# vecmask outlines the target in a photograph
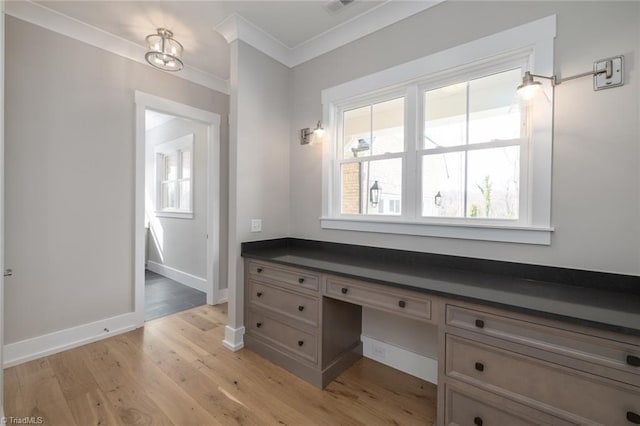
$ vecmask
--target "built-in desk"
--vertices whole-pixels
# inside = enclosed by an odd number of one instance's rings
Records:
[[[438,328],[438,425],[553,425],[576,424],[631,425],[640,423],[640,277],[629,276],[346,245],[284,238],[243,244],[245,263],[245,345],[317,386],[323,387],[361,356],[361,308],[365,306],[412,318]]]

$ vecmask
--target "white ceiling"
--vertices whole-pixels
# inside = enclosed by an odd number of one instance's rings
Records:
[[[146,35],[155,33],[156,28],[164,27],[173,31],[176,39],[185,47],[184,63],[225,80],[229,79],[229,47],[224,37],[213,29],[235,13],[243,18],[285,49],[294,49],[337,27],[348,25],[358,18],[387,2],[382,0],[358,0],[335,13],[330,13],[326,8],[328,1],[307,0],[279,1],[264,0],[252,1],[101,1],[94,0],[77,1],[63,1],[37,0],[38,4],[142,46]]]

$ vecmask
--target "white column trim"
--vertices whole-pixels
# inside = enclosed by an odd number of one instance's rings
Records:
[[[227,348],[234,352],[239,350],[243,348],[244,346],[243,338],[245,330],[244,326],[237,328],[233,328],[229,326],[225,326],[225,337],[222,343]]]

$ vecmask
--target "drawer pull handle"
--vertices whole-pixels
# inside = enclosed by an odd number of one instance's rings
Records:
[[[401,308],[405,308],[406,304],[406,302],[402,300],[401,299],[398,303],[398,306]]]
[[[636,424],[640,424],[640,415],[630,411],[626,413],[626,417],[629,422]]]
[[[342,295],[343,294],[347,294],[348,290],[348,288],[343,288],[345,287],[341,288]]]
[[[478,371],[483,372],[484,370],[484,364],[479,362],[476,362],[475,365],[475,369]]]
[[[302,347],[304,345],[304,341],[303,340],[299,340],[298,342],[298,346]]]
[[[304,306],[303,305],[299,305],[298,308],[298,309],[301,313],[304,309]]]
[[[260,273],[263,271],[263,268],[257,268],[257,272]]]
[[[627,363],[628,364],[632,366],[639,367],[640,367],[640,357],[635,356],[631,355],[628,355],[626,359]]]
[[[475,417],[473,421],[474,425],[478,426],[482,426],[483,425],[483,421],[481,417]]]
[[[305,280],[304,278],[299,278],[298,281],[301,285]]]
[[[484,328],[485,324],[483,320],[477,319],[475,321],[475,326],[478,328]]]
[[[261,292],[257,292],[256,294],[258,298],[262,296],[263,293]]]
[[[257,324],[256,322],[256,327],[259,328],[263,325],[261,324],[263,323],[259,322]]]

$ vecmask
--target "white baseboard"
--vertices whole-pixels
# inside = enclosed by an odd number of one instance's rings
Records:
[[[196,276],[162,264],[149,260],[147,263],[147,269],[151,271],[159,274],[176,281],[182,284],[198,290],[207,293],[207,280]]]
[[[136,328],[135,313],[129,313],[85,324],[5,345],[3,367],[6,368],[49,355],[133,330]]]
[[[226,325],[225,330],[225,338],[222,343],[227,348],[234,352],[239,350],[244,347],[243,336],[245,331],[245,327],[240,327],[235,329]]]
[[[437,384],[438,366],[437,360],[432,359],[393,345],[362,335],[361,339],[363,343],[363,354],[364,356],[434,384]]]
[[[226,289],[220,289],[218,295],[218,300],[213,304],[218,304],[227,303],[228,299],[228,288],[224,288]]]

